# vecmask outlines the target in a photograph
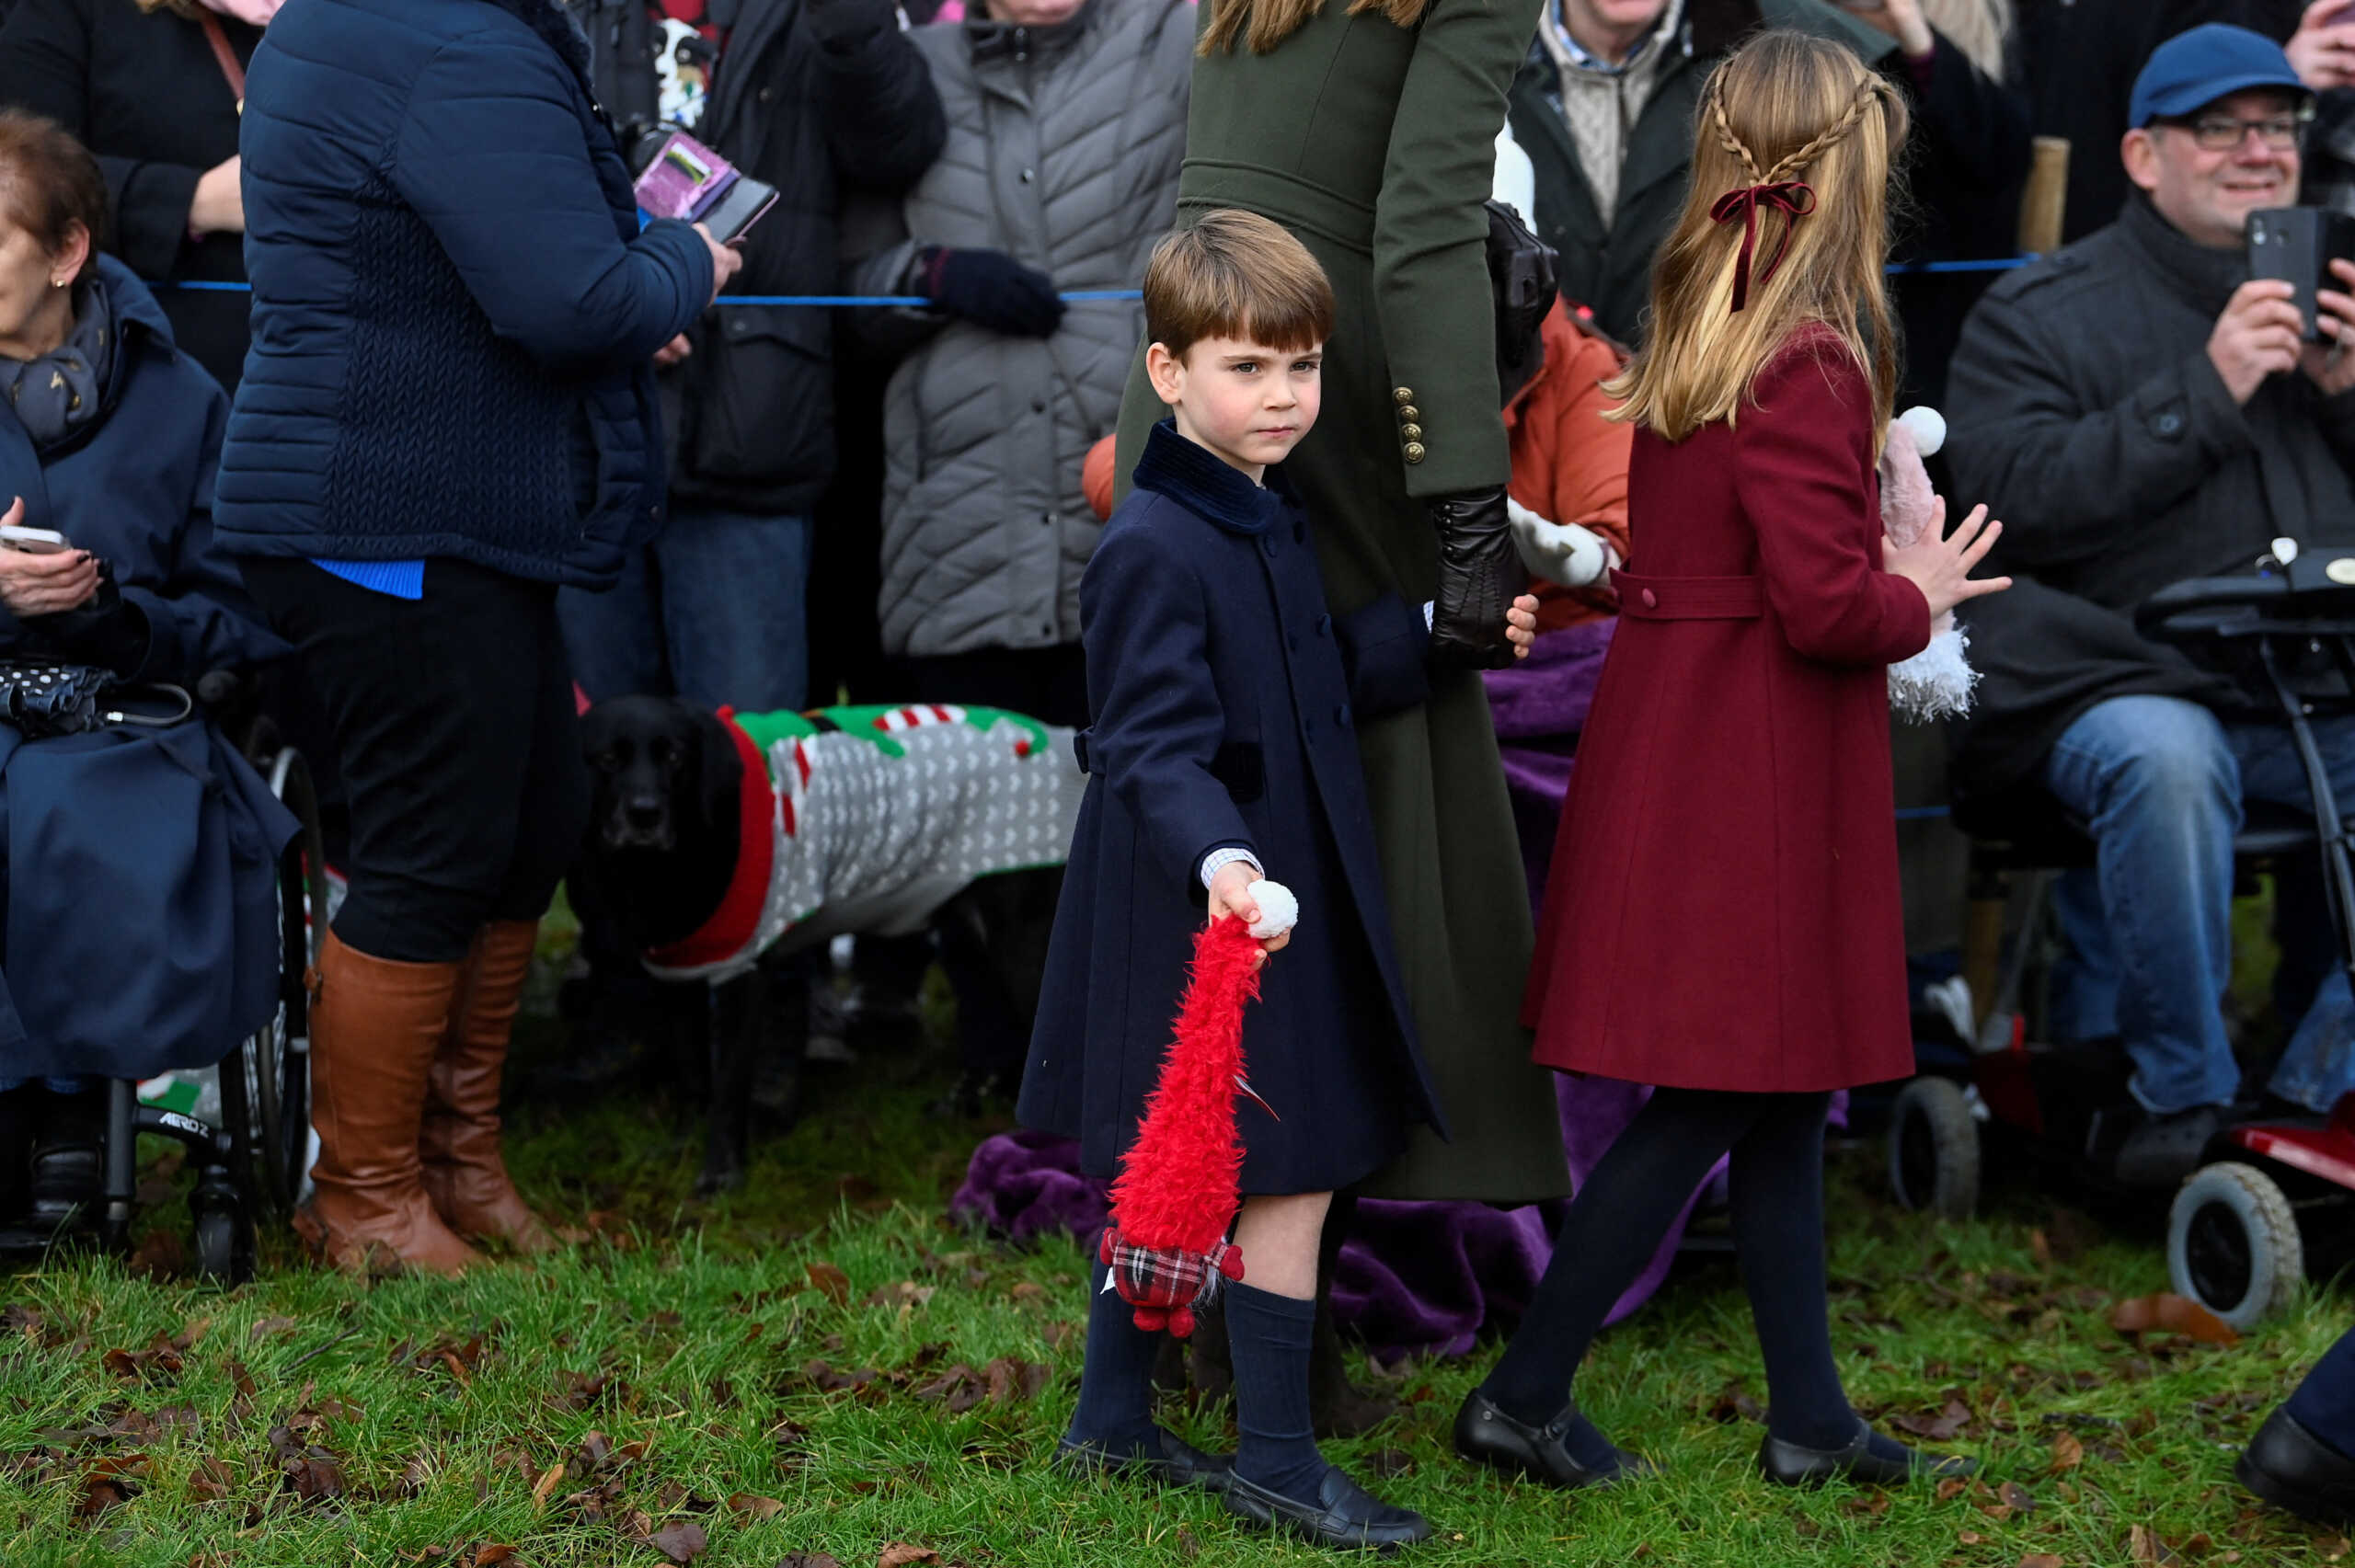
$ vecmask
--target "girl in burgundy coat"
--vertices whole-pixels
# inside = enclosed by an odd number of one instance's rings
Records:
[[[1822,1239],[1821,1140],[1830,1092],[1912,1071],[1892,803],[1885,667],[1924,648],[1936,616],[2005,582],[1968,580],[1998,530],[1978,510],[1951,536],[1884,550],[1874,470],[1895,385],[1894,334],[1883,286],[1886,184],[1907,122],[1901,98],[1844,46],[1779,30],[1762,35],[1722,64],[1703,96],[1694,186],[1655,271],[1649,344],[1614,387],[1635,430],[1629,481],[1635,572],[1617,576],[1622,617],[1584,737],[1551,873],[1526,1005],[1540,1062],[1557,1069],[1661,1086],[1576,1196],[1534,1304],[1499,1363],[1459,1413],[1454,1442],[1465,1458],[1568,1487],[1610,1481],[1646,1467],[1588,1424],[1568,1395],[1589,1342],[1702,1176],[1730,1150],[1732,1226],[1772,1396],[1762,1470],[1788,1483],[1962,1472],[1967,1462],[1920,1456],[1869,1430],[1844,1396],[1828,1334]]]

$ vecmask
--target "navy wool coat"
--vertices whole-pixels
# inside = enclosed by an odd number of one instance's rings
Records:
[[[589,85],[589,46],[554,0],[304,0],[274,19],[252,62],[240,140],[254,336],[221,464],[219,531],[233,554],[393,560],[448,556],[534,580],[603,589],[660,524],[666,474],[650,356],[701,315],[711,296],[713,267],[706,242],[685,223],[658,221],[640,233],[628,172]]]
[[[1193,941],[1207,914],[1200,864],[1213,848],[1244,846],[1302,902],[1292,942],[1263,971],[1263,997],[1245,1013],[1246,1072],[1263,1106],[1238,1099],[1245,1195],[1306,1193],[1349,1186],[1393,1159],[1415,1121],[1440,1126],[1397,968],[1342,664],[1304,513],[1281,490],[1263,488],[1165,423],[1151,434],[1130,496],[1113,514],[1082,582],[1082,621],[1093,726],[1079,739],[1088,780],[1070,853],[1018,1112],[1027,1125],[1080,1139],[1087,1172],[1108,1177],[1133,1138],[1168,1044]]]
[[[275,1004],[278,953],[275,866],[296,825],[218,729],[198,718],[166,728],[117,727],[29,741],[0,724],[0,1078],[93,1072],[134,1078],[212,1064],[268,1019]],[[288,652],[256,615],[212,531],[213,487],[228,400],[212,376],[175,347],[170,326],[150,292],[117,260],[100,258],[96,286],[107,290],[121,333],[98,420],[42,450],[0,405],[0,497],[22,496],[28,526],[52,528],[103,559],[147,628],[146,651],[131,678],[191,687],[206,670],[254,667]],[[73,659],[73,650],[0,609],[0,658]]]

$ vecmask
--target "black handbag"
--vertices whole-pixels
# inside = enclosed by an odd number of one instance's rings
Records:
[[[1514,209],[1492,198],[1485,204],[1488,219],[1486,258],[1495,301],[1496,345],[1501,397],[1507,404],[1534,376],[1544,361],[1539,331],[1558,293],[1558,255],[1522,223]]]
[[[178,723],[193,711],[193,701],[179,688],[162,684],[128,687],[110,671],[99,667],[35,659],[0,659],[0,721],[18,730],[27,740],[77,734],[117,724],[159,727]],[[130,705],[133,700],[156,696],[178,704],[176,714],[144,713]]]

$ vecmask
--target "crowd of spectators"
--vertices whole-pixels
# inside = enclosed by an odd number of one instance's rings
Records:
[[[29,521],[57,519],[75,553],[0,556],[0,635],[129,673],[269,666],[276,720],[321,761],[373,766],[362,736],[392,711],[429,719],[468,784],[430,831],[328,812],[362,932],[388,961],[465,965],[555,878],[579,802],[541,756],[572,700],[648,692],[759,710],[846,699],[977,703],[1084,725],[1077,584],[1096,541],[1140,318],[1126,292],[1171,223],[1187,136],[1196,11],[1172,0],[420,0],[408,33],[378,0],[0,0],[0,372],[14,407],[0,443]],[[1701,84],[1744,33],[1782,26],[1844,42],[1910,100],[1915,129],[1898,213],[1907,402],[1947,404],[1955,432],[1940,476],[2007,521],[2000,564],[2021,586],[1975,612],[1989,679],[1980,718],[1959,735],[1958,783],[1979,795],[2026,791],[2092,829],[2102,864],[2064,889],[2080,1029],[2132,1053],[2154,1176],[2176,1166],[2239,1087],[2221,1024],[2232,832],[2248,799],[2297,799],[2281,741],[2131,627],[2132,604],[2173,578],[2245,567],[2280,535],[2326,544],[2355,532],[2355,361],[2297,341],[2285,298],[2246,278],[2246,212],[2303,200],[2355,212],[2355,7],[2323,0],[1550,0],[1508,98],[1502,157],[1528,225],[1557,253],[1561,303],[1502,383],[1522,557],[1545,578],[1547,635],[1607,635],[1610,567],[1642,552],[1626,532],[1625,431],[1603,421],[1600,384],[1642,340],[1650,259],[1686,191]],[[475,80],[421,56],[402,105],[375,93],[419,33],[498,6],[546,37],[540,143],[469,142]],[[736,248],[658,223],[639,234],[613,182],[670,130],[687,130],[781,196]],[[2306,1020],[2269,1092],[2312,1110],[2345,1086],[2351,1001],[2315,952],[2290,952],[2290,1003]],[[89,1101],[69,1061],[0,1036],[0,1095],[48,1150],[87,1149]],[[327,127],[246,105],[258,49],[347,81]],[[2010,271],[2040,138],[2067,143],[2060,254]],[[433,353],[468,335],[566,369],[560,389],[439,373]],[[422,596],[463,677],[378,636]],[[2188,61],[2175,97],[2133,89],[2167,40]],[[254,327],[248,263],[296,303]],[[337,401],[322,365],[362,364],[367,407]],[[390,159],[338,165],[338,137],[392,138]],[[742,302],[839,292],[901,299],[860,307]],[[445,257],[480,309],[419,283]],[[502,286],[500,259],[535,235],[536,271]],[[500,515],[469,532],[446,520],[495,491]],[[657,475],[661,504],[623,516],[616,497]],[[26,931],[29,877],[13,866],[8,932]],[[329,196],[361,215],[347,233],[322,217]],[[372,50],[365,69],[301,52]],[[557,159],[577,187],[543,192]]]

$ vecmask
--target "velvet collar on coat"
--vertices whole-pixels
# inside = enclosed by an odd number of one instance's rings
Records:
[[[1294,500],[1279,465],[1268,468],[1264,487],[1211,452],[1177,433],[1173,419],[1166,418],[1154,425],[1132,479],[1136,487],[1160,493],[1227,532],[1253,536],[1268,532]]]

